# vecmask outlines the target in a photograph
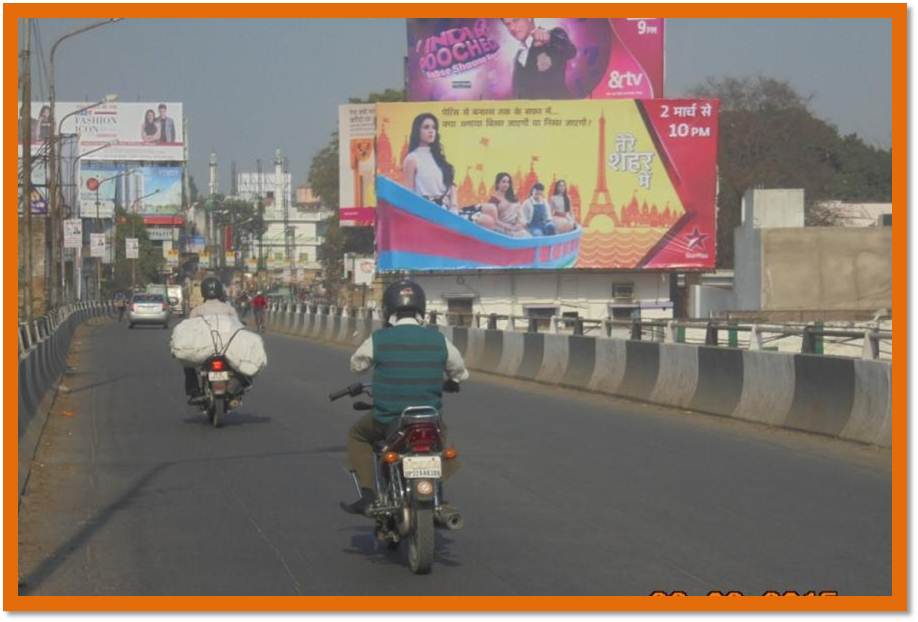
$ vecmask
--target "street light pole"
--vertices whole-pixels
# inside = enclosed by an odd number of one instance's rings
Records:
[[[91,24],[68,33],[57,39],[51,47],[49,69],[49,118],[52,135],[49,147],[48,193],[49,207],[49,217],[51,234],[49,240],[50,246],[46,244],[47,259],[51,265],[49,290],[50,296],[46,304],[48,308],[59,302],[57,291],[57,281],[55,273],[57,268],[54,256],[62,242],[62,227],[57,194],[57,186],[59,174],[59,161],[56,156],[55,145],[55,56],[58,46],[64,41],[70,38],[102,26],[119,21],[123,18],[113,18]]]
[[[119,140],[113,140],[101,146],[77,155],[71,164],[71,177],[73,190],[71,195],[70,204],[72,208],[76,209],[79,201],[80,184],[76,177],[76,168],[80,160],[85,157],[113,145],[118,144]],[[73,269],[73,287],[76,300],[80,300],[82,293],[82,247],[75,249],[75,257]],[[63,251],[61,257],[61,268],[62,288],[65,273],[63,262]]]
[[[124,176],[132,174],[139,169],[134,168],[98,181],[96,187],[96,217],[94,230],[101,229],[100,204],[99,190],[102,184]],[[101,299],[101,266],[104,257],[98,257],[97,268],[97,293],[100,301]],[[112,208],[112,220],[114,224],[114,202]],[[115,251],[112,248],[112,259],[114,260]]]

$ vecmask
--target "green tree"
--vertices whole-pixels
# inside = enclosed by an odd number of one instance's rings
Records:
[[[308,175],[308,181],[314,192],[321,198],[323,205],[334,212],[327,222],[324,244],[320,247],[319,260],[323,267],[323,284],[330,299],[335,301],[342,287],[344,275],[343,257],[346,252],[367,255],[374,253],[374,230],[369,227],[340,227],[338,213],[340,207],[339,184],[339,153],[338,142],[339,138],[337,130],[332,132],[329,142],[317,152],[312,161]],[[371,93],[364,99],[350,98],[349,103],[369,103],[399,101],[405,101],[405,89],[387,89],[382,92]]]
[[[141,215],[128,212],[122,208],[117,208],[115,215],[116,225],[114,246],[115,256],[113,267],[113,277],[109,283],[109,295],[119,290],[124,291],[130,291],[132,287],[132,274],[136,275],[135,287],[142,288],[148,283],[162,282],[161,271],[164,262],[161,247],[153,245],[149,238]],[[125,240],[130,237],[138,238],[139,258],[135,260],[126,258]]]
[[[818,208],[818,203],[827,199],[888,201],[891,194],[891,152],[868,147],[856,135],[840,136],[836,127],[814,116],[809,108],[812,97],[801,96],[788,82],[766,77],[753,77],[710,79],[690,92],[695,97],[719,98],[721,107],[718,158],[719,189],[717,227],[718,267],[733,266],[733,230],[741,222],[741,199],[746,190],[754,188],[803,188],[805,192],[807,224],[826,225],[833,223],[832,214]]]

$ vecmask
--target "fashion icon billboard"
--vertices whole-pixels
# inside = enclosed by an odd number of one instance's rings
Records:
[[[681,100],[482,101],[475,102],[378,103],[376,243],[380,270],[428,270],[493,268],[706,269],[714,267],[718,101],[695,99]]]
[[[407,20],[407,92],[409,101],[521,99],[663,98],[664,64],[664,21],[657,18],[425,18]]]

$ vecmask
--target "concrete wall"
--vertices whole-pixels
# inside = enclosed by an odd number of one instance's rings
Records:
[[[458,347],[470,369],[549,384],[558,385],[815,433],[887,447],[891,446],[891,364],[886,362],[688,345],[539,333],[523,333],[444,326],[436,327]],[[274,331],[356,346],[381,324],[361,311],[360,317],[302,314],[292,308],[281,310],[274,308],[268,314],[268,327]]]
[[[745,192],[742,201],[742,226],[754,228],[771,228],[804,227],[804,189],[750,189]]]
[[[447,298],[464,297],[473,299],[473,312],[524,316],[529,306],[557,306],[560,312],[578,312],[581,317],[598,319],[608,317],[608,304],[612,303],[612,283],[634,283],[634,302],[643,306],[641,315],[646,318],[671,317],[669,274],[661,272],[597,272],[495,273],[480,273],[449,275],[433,275],[417,274],[412,276],[426,291],[429,309],[442,313],[447,310]]]
[[[871,228],[809,227],[797,229],[775,229],[762,231],[762,308],[768,310],[803,310],[807,309],[842,310],[873,310],[891,307],[892,286],[891,243],[892,232],[890,227]]]
[[[690,317],[694,319],[707,319],[715,313],[724,309],[733,309],[737,308],[735,289],[700,285],[692,285],[690,289],[690,305],[689,309]]]
[[[721,302],[731,302],[734,306],[721,308],[721,310],[759,310],[761,306],[762,276],[762,253],[761,240],[762,230],[745,225],[734,230],[734,280],[733,287],[735,294],[734,300]]]

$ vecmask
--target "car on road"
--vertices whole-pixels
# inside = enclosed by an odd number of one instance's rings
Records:
[[[135,293],[132,298],[128,310],[128,327],[133,329],[135,325],[151,324],[161,325],[164,329],[168,328],[171,312],[171,306],[163,294]]]

